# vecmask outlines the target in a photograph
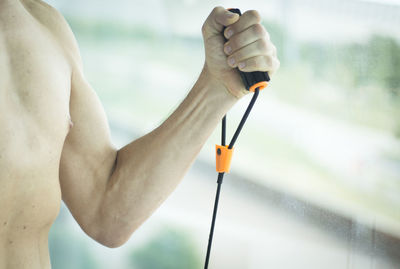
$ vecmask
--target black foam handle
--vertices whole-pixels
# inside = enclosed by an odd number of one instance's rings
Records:
[[[254,85],[257,83],[265,81],[267,82],[271,80],[270,79],[268,72],[257,71],[251,72],[243,72],[238,69],[240,75],[244,84],[246,89],[248,90]],[[231,12],[238,14],[241,16],[241,12],[239,9],[235,8],[230,8],[232,9],[227,9]],[[226,43],[228,41],[223,34]],[[225,31],[226,27],[224,27],[223,32]]]

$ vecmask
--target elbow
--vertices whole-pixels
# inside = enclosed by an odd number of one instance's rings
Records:
[[[121,229],[108,228],[102,227],[97,226],[94,230],[92,225],[92,229],[88,230],[84,229],[85,232],[94,240],[100,244],[109,248],[116,248],[120,247],[126,243],[129,239],[131,234],[121,233]]]
[[[102,245],[107,247],[110,248],[117,248],[122,246],[129,240],[130,236],[123,235],[123,236],[118,234],[118,232],[114,232],[110,231],[103,234],[100,234],[95,237],[93,237],[93,239]]]
[[[97,240],[97,242],[98,242],[104,246],[108,247],[109,248],[118,248],[125,244],[128,241],[126,240],[116,240],[111,239],[107,240]]]
[[[118,248],[122,246],[128,241],[129,237],[121,237],[110,235],[106,236],[102,235],[104,236],[99,236],[95,238],[92,238],[95,240],[100,244],[106,247],[111,248]]]

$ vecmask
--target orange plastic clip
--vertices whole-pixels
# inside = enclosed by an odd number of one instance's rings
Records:
[[[232,149],[228,149],[228,146],[226,146],[216,145],[216,171],[220,173],[225,172],[229,172],[230,168],[231,158],[232,160],[233,147]]]

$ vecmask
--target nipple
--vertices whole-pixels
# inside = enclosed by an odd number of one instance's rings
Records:
[[[74,123],[72,121],[71,117],[68,118],[69,129],[71,129],[73,127]]]

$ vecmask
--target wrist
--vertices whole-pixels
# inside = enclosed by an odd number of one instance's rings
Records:
[[[239,100],[244,94],[238,93],[236,93],[232,90],[219,78],[211,73],[207,65],[207,63],[205,63],[203,67],[202,71],[199,77],[199,81],[203,81],[206,85],[207,83],[207,88],[209,88],[213,91],[217,93],[220,93],[220,96],[224,96],[226,100],[231,100],[229,101],[235,102]]]

